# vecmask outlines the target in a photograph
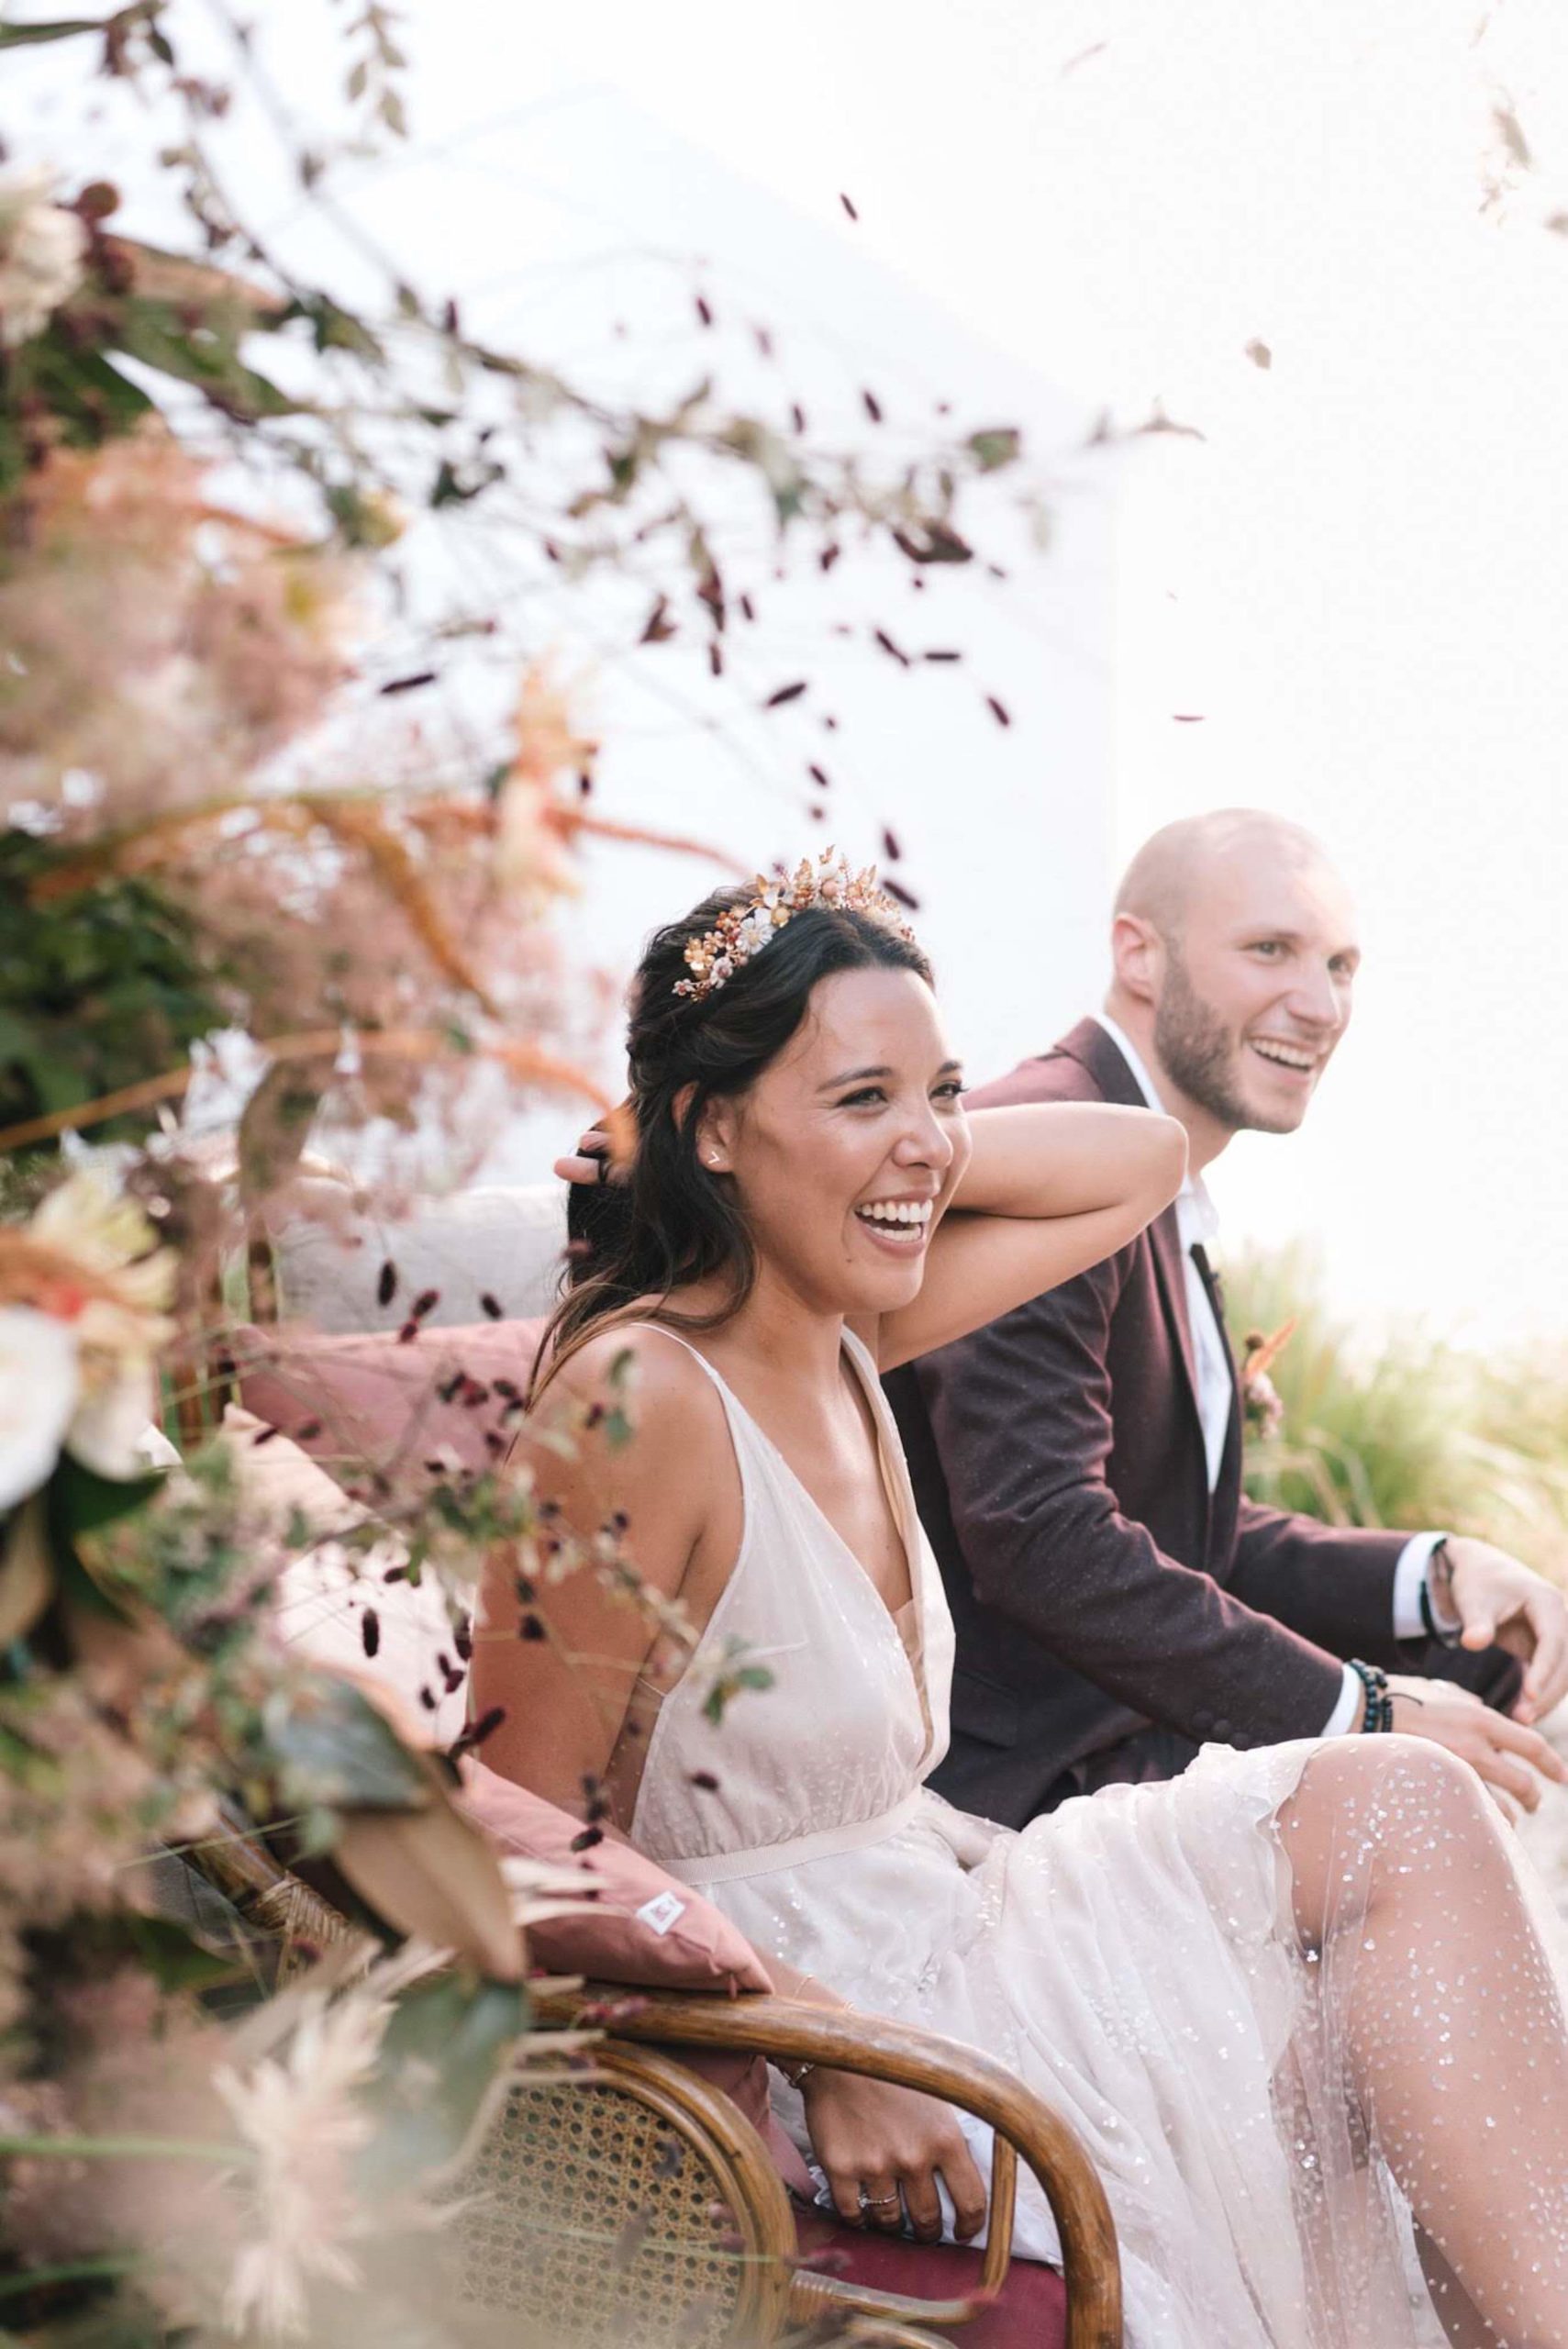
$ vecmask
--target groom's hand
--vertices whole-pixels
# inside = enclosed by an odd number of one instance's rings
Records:
[[[553,1171],[559,1179],[570,1185],[621,1184],[628,1179],[635,1140],[635,1124],[628,1101],[623,1103],[580,1138],[575,1149],[554,1161]]]
[[[1522,1691],[1513,1709],[1515,1720],[1532,1725],[1568,1695],[1568,1602],[1562,1592],[1520,1562],[1485,1542],[1467,1537],[1450,1537],[1441,1564],[1446,1570],[1449,1605],[1463,1624],[1462,1646],[1475,1653],[1497,1644],[1526,1664]]]
[[[552,1171],[559,1179],[570,1185],[595,1185],[613,1177],[609,1156],[610,1146],[608,1134],[601,1128],[591,1129],[581,1137],[574,1152],[564,1154],[554,1162]]]
[[[1534,1812],[1540,1801],[1541,1781],[1568,1782],[1568,1765],[1539,1732],[1486,1706],[1475,1694],[1440,1679],[1390,1675],[1389,1689],[1394,1701],[1394,1730],[1440,1743],[1471,1764],[1496,1795],[1508,1816],[1510,1801]]]

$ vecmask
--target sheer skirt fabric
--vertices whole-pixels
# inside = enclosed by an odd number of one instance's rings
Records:
[[[719,1380],[745,1492],[747,1534],[712,1635],[742,1641],[773,1669],[774,1687],[707,1722],[696,1668],[661,1704],[631,1822],[632,1839],[724,1909],[762,1954],[809,1973],[856,2005],[980,2044],[1073,2121],[1104,2179],[1122,2245],[1130,2349],[1443,2349],[1450,2339],[1421,2276],[1411,2201],[1458,2276],[1443,2302],[1458,2326],[1467,2287],[1494,2329],[1453,2332],[1453,2341],[1541,2349],[1568,2345],[1568,1969],[1560,1930],[1473,1775],[1432,1744],[1396,1738],[1307,1742],[1250,1753],[1211,1746],[1173,1783],[1107,1788],[1016,1833],[954,1811],[921,1784],[945,1743],[951,1628],[870,1364],[849,1345],[879,1424],[909,1549],[917,1621],[907,1639],[784,1461]],[[1049,2261],[1059,2248],[1044,2198],[1029,2179],[1020,2183],[1018,2249]],[[780,2086],[780,2115],[807,2149],[798,2099]]]

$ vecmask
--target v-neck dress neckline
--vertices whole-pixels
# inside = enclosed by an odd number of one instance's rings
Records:
[[[881,1476],[907,1558],[913,1615],[901,1624],[864,1564],[710,1359],[679,1332],[648,1322],[695,1356],[720,1397],[741,1482],[743,1527],[734,1565],[693,1654],[661,1699],[651,1723],[630,1825],[632,1839],[681,1872],[709,1882],[783,1865],[782,1854],[851,1848],[915,1807],[925,1776],[945,1751],[952,1637],[938,1572],[918,1520],[895,1430],[868,1352],[849,1330],[841,1343],[871,1410]],[[869,1675],[878,1693],[879,1714],[868,1720],[869,1751],[854,1764],[853,1819],[822,1827],[843,1805],[816,1787],[814,1768],[843,1720],[844,1684],[863,1685]],[[822,1732],[810,1757],[788,1742],[781,1748],[767,1709],[785,1701],[796,1716],[801,1683],[820,1691]],[[740,1661],[764,1667],[773,1683],[728,1700],[717,1724],[710,1718],[712,1689]],[[670,1746],[710,1748],[712,1762],[677,1774],[662,1766]],[[728,1818],[729,1793],[746,1792]]]

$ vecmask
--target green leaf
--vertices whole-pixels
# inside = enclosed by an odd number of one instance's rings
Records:
[[[408,1751],[380,1709],[353,1683],[323,1675],[304,1687],[277,1688],[268,1697],[261,1714],[264,1736],[284,1770],[289,1799],[295,1807],[314,1803],[336,1809],[421,1809],[432,1799],[431,1786],[419,1758]]]
[[[62,1456],[49,1488],[50,1531],[74,1548],[78,1539],[144,1507],[165,1485],[164,1471],[121,1480],[104,1477],[67,1453]]]
[[[362,2158],[361,2171],[368,2192],[406,2190],[415,2177],[426,2181],[450,2171],[466,2151],[504,2087],[510,2056],[530,2017],[527,1987],[450,1973],[417,1985],[401,1999],[384,2039],[377,2076],[370,2096],[380,2121],[374,2140]]]
[[[103,33],[111,18],[78,18],[0,26],[0,50],[15,47],[49,43],[83,35]]]
[[[325,295],[312,295],[297,304],[298,314],[309,321],[317,351],[339,348],[377,362],[385,362],[385,348],[368,326],[356,315]]]
[[[278,1061],[269,1069],[242,1110],[237,1137],[241,1196],[249,1207],[266,1201],[295,1174],[328,1075],[330,1057],[310,1062]]]
[[[0,1007],[0,1063],[21,1067],[41,1096],[48,1081],[53,1063],[36,1022],[13,1008]]]
[[[147,366],[201,389],[221,410],[249,422],[298,413],[301,405],[239,359],[233,332],[219,331],[215,309],[209,309],[203,322],[206,331],[200,336],[192,333],[172,304],[133,295],[126,300],[112,337],[117,347]]]
[[[47,1509],[42,1495],[34,1493],[21,1506],[9,1524],[0,1562],[0,1648],[26,1636],[49,1603],[54,1589],[54,1573],[47,1534]]]
[[[705,1698],[702,1709],[705,1719],[717,1727],[721,1725],[728,1705],[742,1689],[765,1690],[773,1685],[774,1675],[767,1665],[742,1663],[740,1659],[745,1652],[743,1643],[732,1638],[727,1642],[724,1662],[716,1674]]]
[[[100,350],[72,347],[56,319],[46,332],[24,346],[26,373],[36,395],[43,399],[63,426],[66,439],[73,445],[94,447],[109,438],[130,431],[152,410],[153,403],[148,395],[114,366]]]
[[[994,471],[1017,462],[1021,452],[1022,436],[1018,428],[1005,427],[979,430],[970,436],[965,444],[983,473]]]
[[[131,1914],[126,1920],[127,1932],[139,1961],[161,1989],[170,1992],[206,1989],[235,1979],[247,1971],[234,1954],[222,1954],[209,1949],[173,1918]]]

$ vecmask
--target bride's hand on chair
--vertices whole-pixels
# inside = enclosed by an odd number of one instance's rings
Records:
[[[936,2242],[942,2233],[942,2213],[936,2180],[940,2173],[954,2208],[956,2238],[968,2242],[984,2225],[988,2203],[985,2188],[951,2107],[921,2092],[826,2067],[813,2070],[802,2087],[806,2120],[817,2159],[827,2176],[838,2212],[846,2221],[898,2232],[906,2211],[911,2231],[922,2241]]]

